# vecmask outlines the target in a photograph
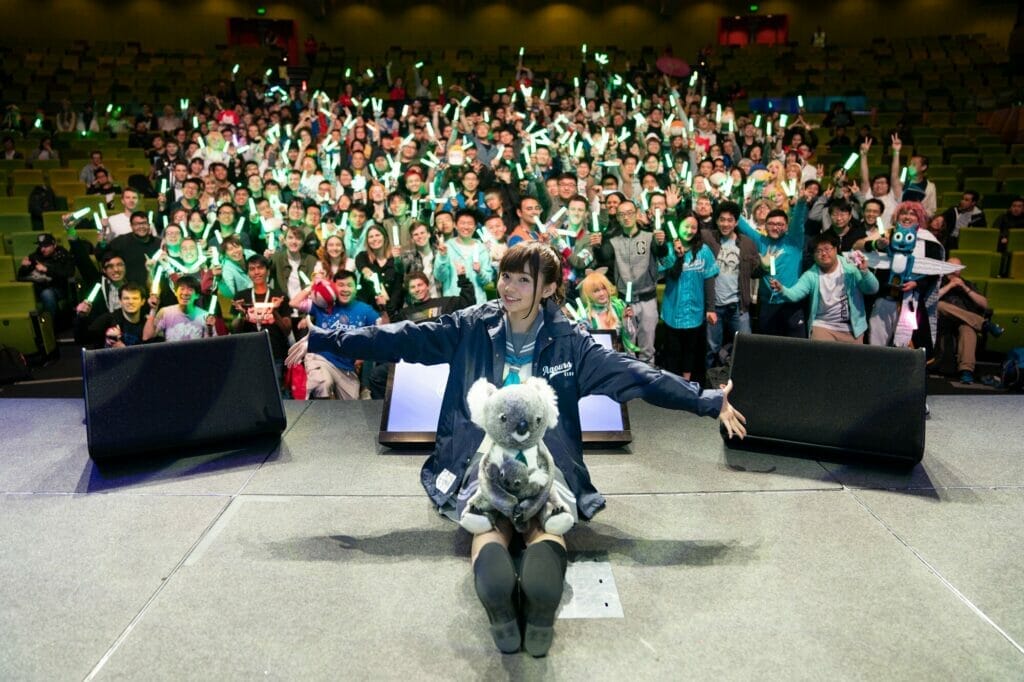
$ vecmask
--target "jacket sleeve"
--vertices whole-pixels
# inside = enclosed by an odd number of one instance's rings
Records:
[[[450,362],[458,346],[462,333],[463,325],[462,316],[455,314],[443,316],[436,321],[417,324],[407,321],[379,326],[370,326],[348,331],[340,330],[329,330],[314,326],[310,326],[308,352],[315,353],[326,351],[355,359],[364,359],[386,362],[404,361],[429,365]]]
[[[741,234],[749,238],[754,242],[755,247],[759,252],[763,239],[763,237],[746,218],[741,216],[738,222],[738,229]]]
[[[787,232],[782,239],[786,242],[796,247],[802,251],[804,247],[805,235],[805,226],[807,214],[807,204],[805,200],[801,198],[793,207],[790,213],[789,220],[789,226]]]
[[[813,270],[808,270],[802,274],[798,280],[793,286],[788,288],[784,287],[779,293],[787,302],[794,302],[802,300],[810,295],[813,283],[816,278]]]
[[[620,403],[639,398],[651,404],[669,409],[683,410],[702,416],[718,417],[722,402],[721,390],[702,389],[699,383],[687,381],[678,376],[653,368],[627,355],[606,349],[587,334],[580,332],[574,342],[579,344],[576,355],[578,360],[577,385],[581,396],[596,394],[607,396]]]

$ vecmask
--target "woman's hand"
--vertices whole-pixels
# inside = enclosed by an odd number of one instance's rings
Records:
[[[730,438],[737,437],[741,439],[745,437],[746,433],[745,425],[746,421],[745,416],[731,406],[727,398],[733,387],[731,378],[726,385],[720,385],[722,392],[722,403],[718,419],[721,422]]]

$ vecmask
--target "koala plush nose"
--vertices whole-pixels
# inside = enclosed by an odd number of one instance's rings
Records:
[[[515,430],[518,435],[523,435],[529,432],[529,425],[527,420],[523,419],[518,422]]]

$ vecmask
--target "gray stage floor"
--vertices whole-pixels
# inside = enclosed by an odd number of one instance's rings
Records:
[[[596,485],[608,496],[608,509],[569,535],[570,581],[553,648],[545,660],[496,652],[470,581],[467,536],[431,511],[418,482],[421,454],[395,453],[375,445],[381,403],[288,402],[289,429],[280,444],[189,458],[134,470],[98,471],[87,458],[81,400],[5,400],[0,409],[0,679],[110,679],[601,679],[700,678],[826,679],[1024,679],[1024,431],[1020,397],[932,397],[925,461],[909,473],[726,450],[712,421],[634,403],[630,407],[635,440],[630,449],[587,456]]]

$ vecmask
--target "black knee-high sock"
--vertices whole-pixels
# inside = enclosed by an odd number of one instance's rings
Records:
[[[517,584],[517,577],[511,556],[508,550],[499,543],[488,543],[479,552],[473,567],[475,588],[479,598],[488,614],[491,625],[491,633],[496,645],[502,652],[511,653],[518,651],[521,645],[521,639],[514,596]]]
[[[526,624],[524,636],[524,645],[528,653],[534,656],[545,656],[550,647],[553,637],[553,626],[556,611],[562,597],[567,561],[566,549],[557,542],[546,540],[531,545],[524,551],[520,581],[525,601],[525,612]]]

